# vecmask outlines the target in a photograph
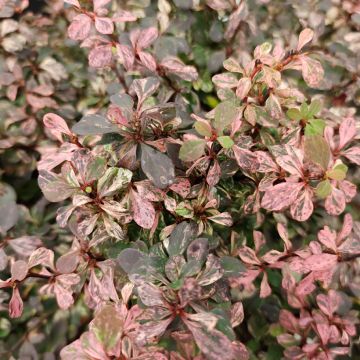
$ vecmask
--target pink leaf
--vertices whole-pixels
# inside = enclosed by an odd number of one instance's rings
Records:
[[[59,140],[59,141],[63,143],[62,134],[65,134],[72,137],[72,133],[68,127],[64,119],[61,117],[53,113],[48,113],[44,116],[43,121],[45,126],[53,136]]]
[[[303,30],[302,30],[299,36],[299,39],[297,47],[297,51],[299,51],[308,43],[313,39],[314,33],[312,29],[307,28]]]
[[[353,220],[351,214],[345,214],[343,222],[343,226],[337,237],[337,242],[340,243],[350,235],[353,227]]]
[[[219,182],[221,174],[221,169],[219,164],[218,161],[215,161],[213,165],[210,168],[207,175],[206,180],[209,185],[210,186],[214,186]]]
[[[82,40],[86,39],[89,35],[90,34],[91,26],[92,23],[91,18],[84,14],[78,14],[72,21],[68,29],[68,36],[73,40]]]
[[[251,79],[247,77],[244,77],[240,79],[237,85],[236,94],[236,96],[242,100],[247,96],[251,88],[252,84]]]
[[[134,190],[130,191],[131,201],[131,206],[133,214],[134,221],[141,227],[145,229],[151,229],[152,226],[155,220],[155,210],[151,202],[145,199],[140,197],[138,193]]]
[[[188,196],[190,192],[191,185],[188,179],[186,178],[176,178],[175,183],[170,186],[170,189],[184,198]]]
[[[240,167],[241,168],[247,171],[255,172],[257,169],[259,165],[257,156],[255,152],[251,152],[250,150],[241,148],[235,145],[232,148],[234,152],[235,158],[237,162]]]
[[[346,203],[345,195],[344,195],[343,191],[339,190],[334,187],[333,186],[331,194],[326,198],[325,203],[325,208],[327,212],[331,215],[338,215],[342,213],[345,209]]]
[[[285,182],[276,185],[266,191],[263,197],[261,202],[261,206],[266,209],[272,211],[279,211],[283,210],[289,206],[293,204],[302,188],[303,188],[303,183],[293,183]]]
[[[316,298],[316,301],[320,309],[326,316],[331,317],[335,312],[338,308],[340,304],[340,300],[339,296],[337,292],[333,290],[329,290],[329,294],[327,295],[323,294],[319,294]]]
[[[11,267],[11,276],[12,280],[20,281],[24,280],[28,272],[28,265],[25,261],[21,260],[18,260],[14,262]]]
[[[352,199],[356,196],[357,192],[357,190],[356,185],[346,180],[343,180],[338,182],[339,189],[344,193],[345,199],[345,200],[347,203],[352,201]]]
[[[336,233],[335,231],[331,231],[329,227],[327,226],[326,226],[321,230],[319,231],[318,235],[318,239],[326,248],[331,250],[335,252],[337,251],[336,238]]]
[[[105,7],[111,0],[93,0],[94,8],[95,12],[96,12],[101,8]]]
[[[282,309],[280,312],[279,319],[280,325],[290,332],[293,333],[297,333],[299,330],[299,326],[298,321],[295,317],[290,311]]]
[[[243,246],[238,252],[239,257],[246,263],[249,264],[257,265],[261,265],[261,263],[253,249],[250,248],[246,246]]]
[[[265,272],[264,271],[263,277],[261,282],[260,291],[260,298],[264,298],[270,296],[272,291],[270,286],[269,286],[267,273]]]
[[[9,316],[12,318],[16,318],[20,317],[23,311],[23,301],[22,301],[18,287],[14,287],[13,290],[11,299],[9,303]]]
[[[274,156],[276,161],[281,167],[292,175],[296,175],[302,177],[303,167],[303,160],[304,156],[302,151],[290,145],[276,145],[269,148]]]
[[[354,146],[343,152],[342,153],[343,157],[344,156],[352,162],[360,166],[360,147],[358,146]]]
[[[106,17],[97,17],[96,15],[95,20],[95,26],[97,30],[98,31],[102,34],[112,34],[114,31],[114,25],[111,19],[110,19]]]
[[[89,65],[92,67],[96,68],[100,68],[111,65],[112,55],[112,46],[110,45],[102,45],[94,48],[90,51],[89,56]]]
[[[341,149],[347,144],[355,137],[357,132],[355,120],[353,118],[349,117],[344,119],[340,125],[339,132],[339,137],[340,137],[338,149]]]
[[[81,8],[81,7],[78,0],[64,0],[64,2],[79,8]]]
[[[304,79],[308,86],[316,88],[320,83],[323,78],[324,74],[324,71],[322,66],[320,62],[311,58],[307,56],[302,56],[300,58],[302,66],[302,72]]]
[[[117,44],[117,51],[122,60],[122,62],[126,70],[131,70],[134,64],[135,58],[135,56],[133,50],[129,46],[120,44]]]
[[[138,51],[139,51],[150,46],[157,38],[158,36],[158,29],[154,27],[150,27],[146,29],[145,29],[140,32],[136,47]]]
[[[312,190],[307,187],[306,188],[302,190],[302,191],[297,197],[294,203],[291,205],[290,210],[292,216],[295,220],[300,221],[305,221],[310,217],[313,212],[314,206],[313,207],[312,197],[313,195]]]
[[[223,74],[218,74],[214,76],[213,76],[212,80],[215,85],[220,88],[227,89],[229,89],[234,88],[238,86],[238,79],[234,74],[230,73],[221,73]]]
[[[171,56],[168,56],[162,60],[161,65],[166,71],[172,74],[176,75],[182,79],[188,81],[194,81],[198,78],[198,74],[195,68],[195,67],[186,65],[179,59],[175,57]]]
[[[157,67],[156,61],[153,56],[149,53],[143,51],[139,51],[141,52],[138,52],[138,55],[142,64],[148,69],[153,72],[155,72]]]
[[[312,255],[305,259],[304,263],[304,267],[309,271],[322,271],[332,269],[337,265],[337,255],[323,253],[321,254]]]

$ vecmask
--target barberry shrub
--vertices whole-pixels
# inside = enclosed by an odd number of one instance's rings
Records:
[[[360,8],[358,1],[206,0],[33,0],[0,0],[0,180],[0,359],[126,360],[163,360],[315,359],[356,358],[360,356],[359,339],[360,274],[359,167]]]

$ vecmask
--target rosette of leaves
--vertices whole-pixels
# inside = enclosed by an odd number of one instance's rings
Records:
[[[134,248],[130,248],[122,251],[117,260],[119,265],[128,275],[138,296],[138,305],[145,310],[141,316],[142,320],[137,337],[137,342],[143,345],[149,343],[156,337],[166,337],[166,329],[175,326],[179,329],[188,328],[200,350],[210,359],[216,359],[221,354],[228,359],[248,358],[247,352],[242,344],[238,342],[232,329],[232,324],[240,324],[235,318],[242,316],[240,311],[230,311],[234,307],[240,307],[239,303],[231,306],[227,282],[223,279],[224,271],[219,258],[209,252],[209,244],[207,238],[196,238],[196,226],[191,222],[181,222],[175,229],[169,238],[162,243],[149,249],[147,253]],[[229,305],[225,312],[219,305],[225,302]],[[223,355],[226,347],[227,354]],[[179,324],[176,319],[182,320]]]

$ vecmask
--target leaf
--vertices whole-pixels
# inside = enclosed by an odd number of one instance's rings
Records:
[[[208,220],[210,220],[218,224],[230,227],[231,225],[232,227],[233,222],[231,214],[227,212],[222,212],[222,213],[208,217]]]
[[[220,88],[229,89],[237,87],[239,81],[235,74],[229,73],[221,73],[223,74],[218,74],[213,76],[212,79],[213,83]]]
[[[25,261],[21,260],[18,260],[14,262],[11,267],[11,277],[13,281],[20,281],[24,280],[28,272],[28,265]]]
[[[18,318],[22,315],[23,309],[23,301],[22,301],[18,287],[14,287],[12,292],[12,296],[9,303],[9,314],[10,318]]]
[[[278,120],[282,117],[282,109],[279,100],[276,96],[271,93],[266,101],[265,106],[266,109],[270,116],[275,119]]]
[[[120,312],[116,309],[115,305],[105,305],[96,315],[94,319],[91,324],[91,329],[94,333],[99,342],[102,344],[105,350],[109,350],[115,347],[122,335],[125,319],[122,317]]]
[[[143,304],[147,306],[164,306],[165,301],[163,297],[162,292],[158,287],[152,284],[144,282],[138,286],[137,287],[137,291],[140,298]]]
[[[154,27],[151,27],[141,30],[137,43],[137,49],[143,49],[148,47],[157,39],[158,35],[158,29]]]
[[[95,26],[96,30],[100,32],[102,34],[112,34],[114,31],[114,25],[111,19],[106,17],[101,17],[95,16]]]
[[[105,173],[99,180],[97,186],[97,192],[101,198],[114,195],[127,186],[130,182],[132,177],[132,173],[130,170],[122,168],[113,167],[107,169]]]
[[[209,249],[208,239],[204,238],[199,238],[194,240],[193,240],[187,248],[187,257],[186,255],[187,261],[189,261],[194,260],[202,265],[207,257]]]
[[[155,219],[155,210],[151,202],[143,198],[139,195],[137,191],[131,190],[130,194],[131,202],[131,207],[133,215],[134,221],[141,227],[145,229],[151,229],[154,223]]]
[[[85,39],[89,36],[92,22],[90,17],[84,14],[78,14],[72,21],[68,29],[68,35],[72,40],[76,40],[80,41]]]
[[[320,62],[311,58],[307,56],[302,56],[300,58],[302,66],[302,72],[304,79],[308,86],[316,88],[320,83],[324,76],[324,71],[322,66]]]
[[[306,187],[298,194],[296,199],[292,204],[290,208],[290,211],[291,215],[295,220],[300,221],[305,221],[310,217],[313,212],[314,207],[313,205],[312,198],[313,194],[312,190],[307,187]]]
[[[311,118],[315,116],[321,111],[322,107],[322,102],[320,100],[314,99],[316,100],[312,100],[308,110],[308,117]]]
[[[195,122],[194,126],[197,132],[201,135],[207,137],[211,137],[212,133],[212,129],[210,125],[207,121],[203,120],[199,120]]]
[[[188,246],[195,236],[197,231],[197,227],[195,223],[184,221],[177,225],[171,234],[168,242],[167,251],[170,256],[180,255],[184,253]]]
[[[43,117],[43,121],[45,126],[53,136],[61,142],[63,142],[62,135],[63,134],[67,134],[65,135],[71,136],[72,134],[65,121],[63,118],[53,113],[48,113]]]
[[[216,329],[207,328],[199,323],[187,320],[185,323],[191,332],[194,338],[196,343],[200,349],[207,359],[212,360],[234,360],[235,358],[232,349],[231,341],[222,333]]]
[[[291,205],[296,199],[299,193],[303,187],[303,183],[295,183],[285,182],[276,185],[266,191],[263,197],[261,202],[261,206],[266,209],[272,211],[279,211],[283,210]]]
[[[238,82],[236,91],[236,95],[239,99],[243,100],[248,94],[252,86],[252,82],[250,78],[246,77],[242,77]]]
[[[251,150],[241,148],[235,145],[232,148],[234,152],[235,158],[237,162],[241,169],[243,169],[247,171],[254,172],[257,170],[259,165],[258,160],[257,154],[254,152],[249,151]]]
[[[339,135],[340,139],[339,144],[339,149],[343,148],[355,137],[357,132],[355,119],[348,117],[350,118],[346,118],[341,122],[339,130]]]
[[[324,199],[331,194],[332,190],[332,187],[330,181],[327,179],[325,179],[318,184],[316,188],[316,194],[319,198]]]
[[[325,208],[327,212],[331,215],[338,215],[342,213],[345,210],[346,202],[345,194],[340,190],[333,187],[332,190],[331,194],[326,198],[325,203]]]
[[[305,136],[307,137],[315,135],[321,135],[321,137],[324,133],[324,130],[326,125],[323,119],[312,119],[308,121],[307,122],[305,129]]]
[[[330,170],[326,173],[329,178],[335,180],[340,181],[345,179],[347,174],[348,168],[345,164],[339,163],[338,163]]]
[[[302,30],[299,36],[298,44],[297,47],[297,51],[299,51],[308,43],[313,39],[314,33],[310,28],[306,28]]]
[[[293,108],[291,109],[289,109],[286,113],[286,115],[292,120],[294,120],[298,121],[302,119],[302,115],[300,111],[298,110],[300,109]]]
[[[16,202],[16,195],[14,190],[9,186],[5,184],[0,183],[0,232],[5,233],[13,227],[17,222],[19,218],[19,211]]]
[[[161,65],[166,70],[172,74],[176,75],[182,79],[186,81],[193,81],[197,80],[198,76],[198,74],[196,68],[192,66],[188,66],[184,64],[181,60],[175,57],[171,56],[168,56],[162,60]]]
[[[184,142],[180,148],[179,157],[182,161],[189,162],[194,161],[198,159],[202,156],[204,155],[205,145],[206,145],[206,141],[201,139],[197,139],[195,140],[189,140]]]
[[[221,266],[224,271],[224,277],[237,277],[241,274],[246,272],[246,268],[240,260],[234,257],[228,256],[224,256],[220,258],[220,260]]]
[[[220,143],[223,148],[227,149],[231,148],[234,144],[234,142],[231,138],[230,136],[221,136],[217,138],[218,142]]]
[[[112,57],[112,45],[110,44],[105,44],[107,45],[103,45],[97,46],[91,49],[88,56],[89,64],[91,67],[98,68],[106,67],[111,65]]]
[[[131,86],[131,88],[136,94],[138,98],[138,108],[142,107],[142,103],[156,91],[160,85],[158,78],[154,77],[149,77],[147,78],[134,80]]]
[[[352,162],[360,166],[360,148],[359,146],[355,146],[350,148],[341,154],[345,155],[344,156]]]
[[[274,157],[276,161],[282,168],[288,172],[293,175],[298,175],[296,176],[302,177],[303,169],[303,154],[301,150],[294,147],[295,146],[287,145],[275,145],[270,147],[270,150]]]
[[[168,187],[174,183],[175,179],[175,170],[174,165],[171,159],[166,155],[158,151],[153,148],[142,143],[141,146],[141,167],[148,179],[152,181],[154,185],[160,189],[164,189]]]
[[[218,161],[215,160],[213,165],[210,168],[206,177],[206,181],[209,185],[210,186],[214,186],[219,182],[221,175],[221,168],[218,162]]]
[[[238,254],[242,261],[246,263],[246,264],[257,265],[261,265],[261,263],[256,254],[254,250],[246,246],[244,246],[238,250]]]
[[[127,274],[131,274],[137,267],[139,264],[143,262],[145,258],[145,254],[140,251],[136,249],[130,248],[124,250],[119,254],[117,258],[117,262],[120,266]]]
[[[232,101],[227,101],[220,103],[215,109],[215,114],[214,125],[220,134],[222,134],[224,129],[226,128],[234,122],[236,118],[240,113],[240,110],[234,105]]]
[[[39,186],[47,200],[54,202],[58,202],[66,199],[73,194],[75,189],[71,186],[60,176],[47,170],[43,170],[39,172],[38,182]]]
[[[304,147],[305,159],[321,166],[323,170],[327,170],[330,159],[331,154],[329,145],[323,137],[318,135],[313,135],[315,136],[305,137]]]
[[[31,255],[28,261],[28,267],[29,269],[36,266],[40,265],[48,267],[51,269],[55,268],[54,267],[54,263],[53,265],[54,259],[54,254],[52,250],[47,249],[43,247],[41,247],[34,251]]]
[[[85,115],[79,122],[74,125],[72,129],[74,133],[85,136],[90,135],[94,135],[110,133],[117,132],[119,128],[114,124],[113,124],[106,118],[100,115],[93,114],[91,115]]]

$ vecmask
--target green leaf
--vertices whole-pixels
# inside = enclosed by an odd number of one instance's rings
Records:
[[[301,103],[300,112],[303,119],[308,119],[309,117],[308,115],[309,109],[308,105],[305,103],[303,103],[302,105]]]
[[[345,179],[347,174],[348,168],[345,164],[340,163],[340,164],[335,165],[331,170],[327,172],[327,176],[332,179],[340,181]]]
[[[322,135],[326,124],[325,124],[324,120],[320,119],[312,119],[308,121],[306,126],[305,129],[305,136]]]
[[[318,135],[313,136],[305,137],[305,158],[321,166],[325,170],[327,169],[330,159],[330,154],[331,156],[329,145],[323,137]]]
[[[221,136],[217,138],[218,142],[220,143],[223,148],[227,149],[231,148],[234,144],[234,141],[229,137],[231,136]]]
[[[332,187],[330,181],[326,179],[326,180],[321,181],[317,186],[316,189],[316,194],[319,198],[323,199],[330,195],[332,191]]]
[[[194,126],[197,132],[201,135],[206,137],[210,137],[212,134],[212,130],[210,124],[205,121],[196,121]]]
[[[220,103],[215,109],[215,117],[214,124],[215,128],[220,132],[218,133],[222,133],[224,129],[228,127],[236,118],[239,113],[239,111],[232,101],[227,101]]]
[[[291,108],[293,109],[289,109],[286,114],[287,114],[287,115],[291,120],[295,120],[298,121],[302,119],[302,116],[300,110],[295,108]]]
[[[246,268],[240,260],[234,257],[228,256],[224,256],[220,258],[221,267],[223,268],[224,272],[224,277],[238,276],[242,273],[246,272]]]
[[[193,140],[185,141],[181,147],[179,154],[180,159],[187,162],[190,161],[194,161],[201,157],[204,153],[206,142],[205,140],[200,139],[197,139]]]
[[[316,116],[320,111],[322,107],[321,101],[319,100],[313,100],[310,105],[308,111],[308,117],[310,118]]]

